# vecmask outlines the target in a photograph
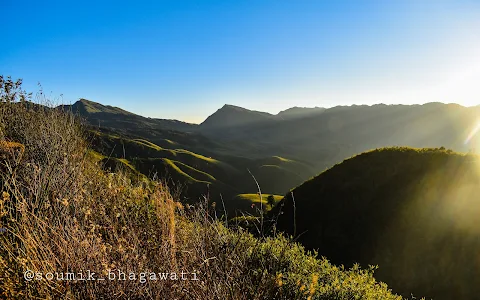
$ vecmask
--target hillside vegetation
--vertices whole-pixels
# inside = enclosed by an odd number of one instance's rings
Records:
[[[278,218],[277,229],[299,237],[298,241],[310,249],[318,249],[319,254],[327,257],[337,264],[353,265],[357,261],[363,266],[370,264],[379,266],[378,278],[388,283],[394,290],[406,295],[412,293],[436,299],[475,299],[480,292],[480,261],[477,256],[480,251],[480,229],[477,224],[480,213],[480,162],[477,156],[460,154],[444,149],[382,148],[355,156],[335,166],[292,190],[271,213],[272,218]]]
[[[134,182],[122,172],[114,173],[104,172],[98,162],[101,156],[91,152],[85,139],[85,132],[76,117],[58,110],[32,110],[24,103],[25,95],[20,89],[21,81],[13,82],[8,78],[0,77],[0,180],[2,184],[0,203],[0,256],[0,298],[11,299],[267,299],[402,299],[390,292],[385,284],[376,282],[370,269],[360,269],[357,265],[348,270],[331,264],[325,259],[320,259],[282,236],[257,239],[246,233],[230,230],[213,217],[211,208],[201,204],[192,207],[180,205],[162,182]],[[104,278],[112,271],[133,272],[139,276],[134,280],[108,280],[100,281],[48,280],[47,273],[82,272],[91,271]],[[27,281],[23,276],[26,269],[44,276]],[[167,272],[170,280],[160,279],[152,275]],[[190,280],[179,279],[185,271]]]

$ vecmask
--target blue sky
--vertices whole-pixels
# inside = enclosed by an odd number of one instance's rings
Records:
[[[3,29],[0,50],[0,73],[23,79],[28,91],[38,91],[37,82],[41,83],[45,92],[53,98],[63,95],[63,103],[74,103],[79,97],[118,107],[149,117],[172,118],[198,123],[226,103],[273,113],[293,106],[328,107],[351,104],[453,102],[468,106],[480,105],[480,1],[467,0],[343,1],[268,0],[256,1],[131,1],[24,1],[0,0],[3,12],[0,21]]]

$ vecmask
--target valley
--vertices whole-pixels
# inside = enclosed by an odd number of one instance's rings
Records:
[[[479,107],[467,108],[452,104],[431,103],[423,105],[384,105],[305,109],[294,109],[274,115],[226,105],[198,125],[171,120],[150,119],[88,101],[82,100],[68,108],[88,122],[91,147],[101,158],[100,163],[109,171],[126,170],[137,177],[166,180],[173,191],[178,191],[182,203],[194,204],[208,199],[218,216],[226,216],[231,222],[258,235],[261,228],[267,232],[285,232],[310,249],[338,264],[349,266],[360,263],[362,267],[378,265],[377,277],[403,295],[414,293],[440,299],[461,298],[476,292],[477,267],[468,263],[480,245],[476,243],[477,233],[473,226],[478,206],[475,200],[480,184],[480,162],[472,147],[477,141],[473,133]],[[436,288],[434,283],[446,281],[456,283],[459,289],[449,290]],[[457,251],[462,251],[464,260],[455,259]],[[266,223],[259,227],[260,215]],[[473,138],[465,143],[469,135]]]

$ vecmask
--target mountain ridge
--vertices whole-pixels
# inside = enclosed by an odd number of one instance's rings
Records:
[[[421,104],[385,104],[383,103],[365,104],[338,105],[326,108],[327,107],[304,107],[294,106],[281,111],[276,114],[262,111],[254,110],[231,104],[225,104],[210,115],[205,120],[199,124],[191,123],[177,119],[168,119],[157,117],[147,117],[128,111],[116,106],[105,105],[98,102],[83,98],[81,98],[72,104],[62,104],[57,107],[74,108],[73,112],[76,112],[75,108],[83,106],[84,107],[94,107],[94,111],[86,111],[90,113],[110,113],[114,112],[138,116],[146,119],[166,121],[171,121],[177,123],[181,123],[191,125],[194,127],[198,126],[205,122],[211,116],[219,112],[229,111],[230,112],[235,111],[241,113],[252,113],[269,117],[281,117],[294,112],[313,112],[311,114],[356,108],[396,107],[418,107],[436,105],[457,106],[463,108],[480,108],[480,104],[475,106],[465,106],[457,103],[453,103],[436,102],[434,101]]]

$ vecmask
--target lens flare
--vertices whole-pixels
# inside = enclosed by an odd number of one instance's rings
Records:
[[[466,139],[464,143],[465,144],[469,144],[473,137],[475,137],[478,132],[480,129],[480,121],[478,122],[477,123],[477,124],[472,130]]]

